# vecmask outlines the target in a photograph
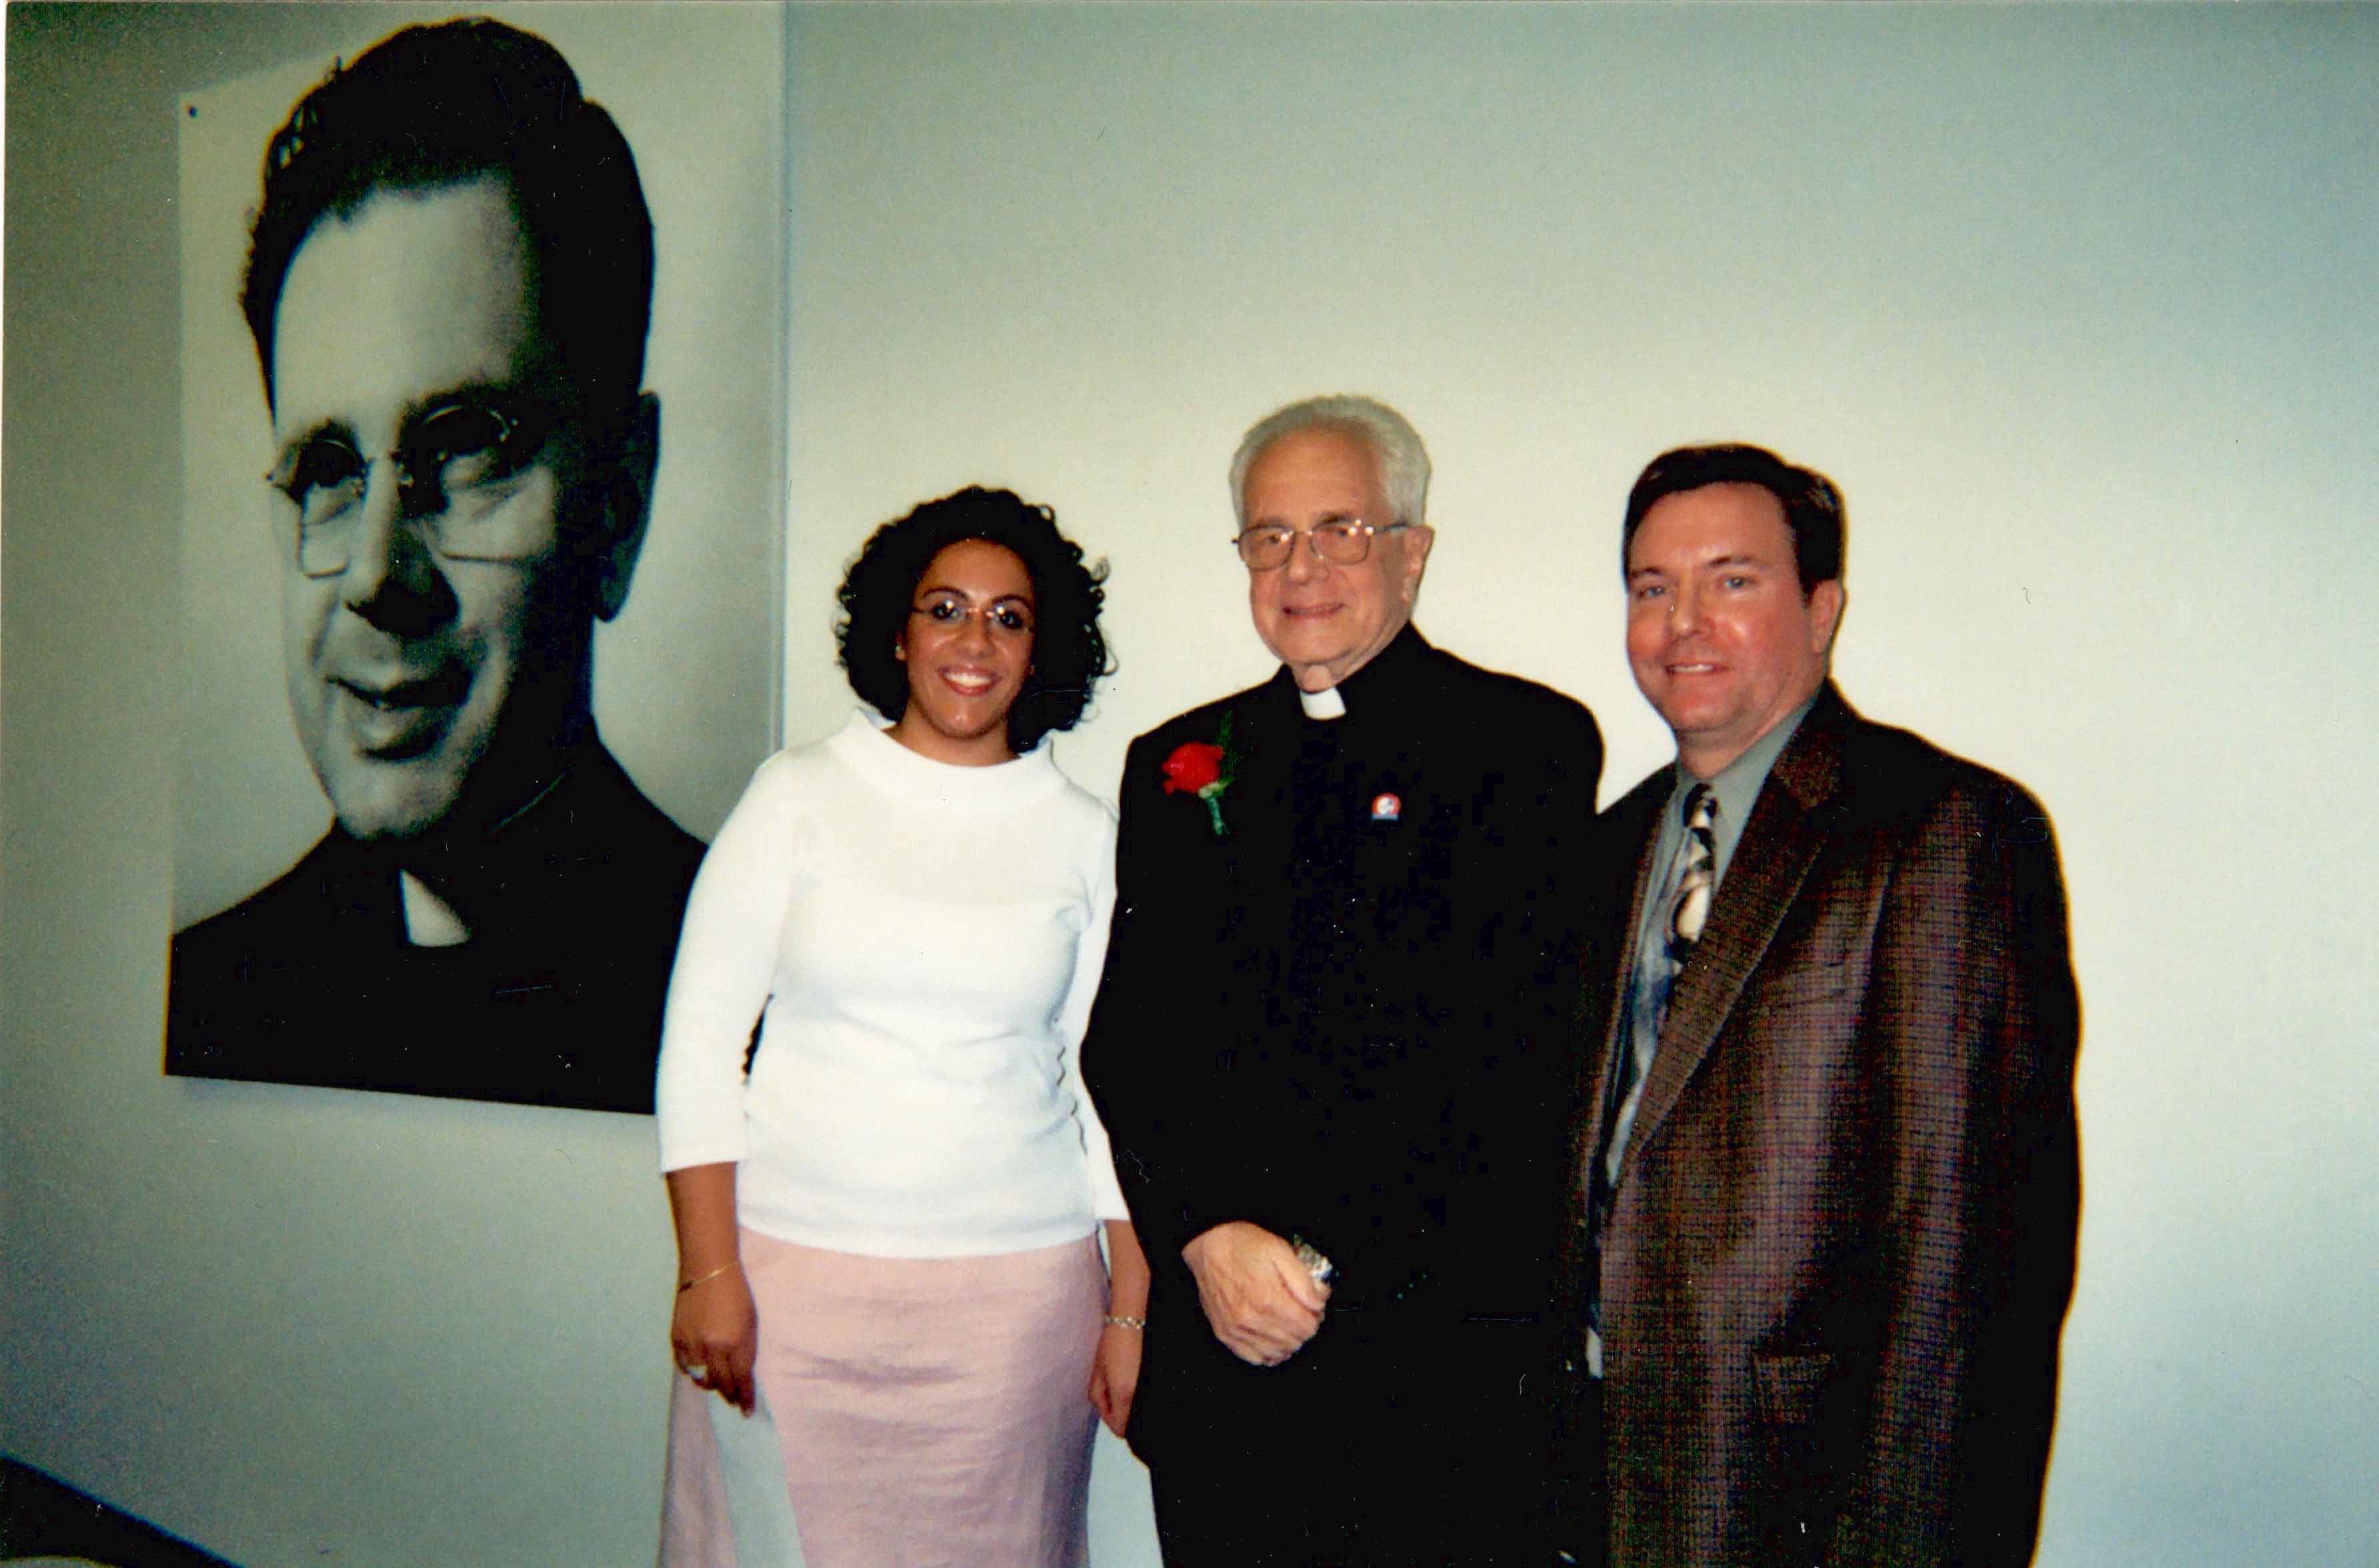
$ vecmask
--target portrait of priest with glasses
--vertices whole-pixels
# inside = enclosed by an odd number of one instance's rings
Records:
[[[1150,1470],[1166,1564],[1541,1562],[1539,1472],[1544,1442],[1528,1381],[1543,1363],[1551,1246],[1566,1197],[1558,1152],[1574,1069],[1565,1027],[1577,987],[1568,862],[1588,838],[1603,752],[1596,722],[1580,704],[1543,685],[1479,669],[1432,645],[1410,622],[1435,535],[1424,513],[1431,463],[1419,435],[1398,412],[1367,397],[1322,397],[1289,405],[1256,423],[1229,471],[1255,632],[1282,665],[1270,681],[1180,715],[1132,743],[1120,786],[1117,917],[1081,1061],[1153,1272],[1141,1372],[1126,1436]]]
[[[267,149],[241,301],[256,347],[277,458],[265,481],[279,555],[283,665],[296,732],[335,819],[320,842],[270,886],[173,938],[165,1062],[171,1073],[649,1112],[663,995],[700,843],[645,797],[598,738],[592,710],[594,627],[624,606],[644,537],[658,451],[659,403],[642,384],[654,259],[651,220],[627,141],[549,43],[501,23],[473,19],[401,30],[339,69],[299,101]]]

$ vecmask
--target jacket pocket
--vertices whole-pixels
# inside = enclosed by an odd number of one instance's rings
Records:
[[[1837,1358],[1830,1354],[1755,1354],[1753,1367],[1765,1468],[1755,1511],[1761,1545],[1756,1560],[1770,1568],[1811,1568],[1825,1562],[1842,1495],[1842,1434],[1835,1429],[1843,1409]]]
[[[1828,1353],[1791,1355],[1757,1354],[1753,1357],[1759,1417],[1765,1424],[1803,1427],[1817,1421],[1830,1381],[1835,1357]]]
[[[1820,1007],[1842,1007],[1852,993],[1858,972],[1851,963],[1840,958],[1831,959],[1810,959],[1763,968],[1745,993],[1748,1009],[1757,1015]]]

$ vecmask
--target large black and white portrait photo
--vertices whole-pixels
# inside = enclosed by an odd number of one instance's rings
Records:
[[[169,1073],[646,1112],[664,995],[685,896],[706,838],[773,736],[781,519],[781,83],[773,16],[752,7],[510,7],[488,18],[370,17],[386,32],[338,58],[305,60],[188,95],[180,105],[186,625],[165,1054]]]

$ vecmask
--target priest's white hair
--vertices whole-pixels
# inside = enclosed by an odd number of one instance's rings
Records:
[[[1396,515],[1390,519],[1371,519],[1377,526],[1395,523],[1422,525],[1431,465],[1419,435],[1400,413],[1375,399],[1360,395],[1334,394],[1302,399],[1268,414],[1247,431],[1232,461],[1229,476],[1235,513],[1242,529],[1246,526],[1245,485],[1248,473],[1260,452],[1283,437],[1304,428],[1320,428],[1343,431],[1362,440],[1376,457],[1383,488]]]

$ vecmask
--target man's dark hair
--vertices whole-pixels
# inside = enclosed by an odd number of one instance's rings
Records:
[[[1845,524],[1842,499],[1836,485],[1822,473],[1790,464],[1769,450],[1751,444],[1730,443],[1675,448],[1652,460],[1636,481],[1627,499],[1622,538],[1622,570],[1624,576],[1632,541],[1643,518],[1655,503],[1669,496],[1718,484],[1750,484],[1766,489],[1777,498],[1793,537],[1797,578],[1805,595],[1819,584],[1842,578]]]
[[[493,174],[505,181],[526,237],[543,339],[556,350],[576,390],[601,417],[625,409],[641,388],[654,263],[651,221],[631,151],[610,114],[584,97],[569,63],[544,40],[490,18],[470,18],[400,30],[330,76],[300,100],[266,148],[262,198],[253,223],[241,302],[259,356],[269,404],[273,399],[274,323],[286,272],[314,225],[327,213],[348,218],[377,190],[430,190]]]
[[[849,568],[837,595],[843,612],[836,629],[839,656],[854,693],[888,718],[898,720],[909,701],[908,669],[896,652],[925,571],[937,552],[953,544],[976,539],[1007,549],[1023,563],[1034,597],[1034,636],[1030,670],[1007,718],[1007,740],[1019,755],[1035,746],[1047,731],[1071,729],[1089,705],[1093,685],[1112,668],[1098,622],[1107,569],[1104,561],[1086,567],[1081,548],[1061,535],[1050,508],[1030,504],[1009,490],[971,487],[920,506],[875,530]]]

